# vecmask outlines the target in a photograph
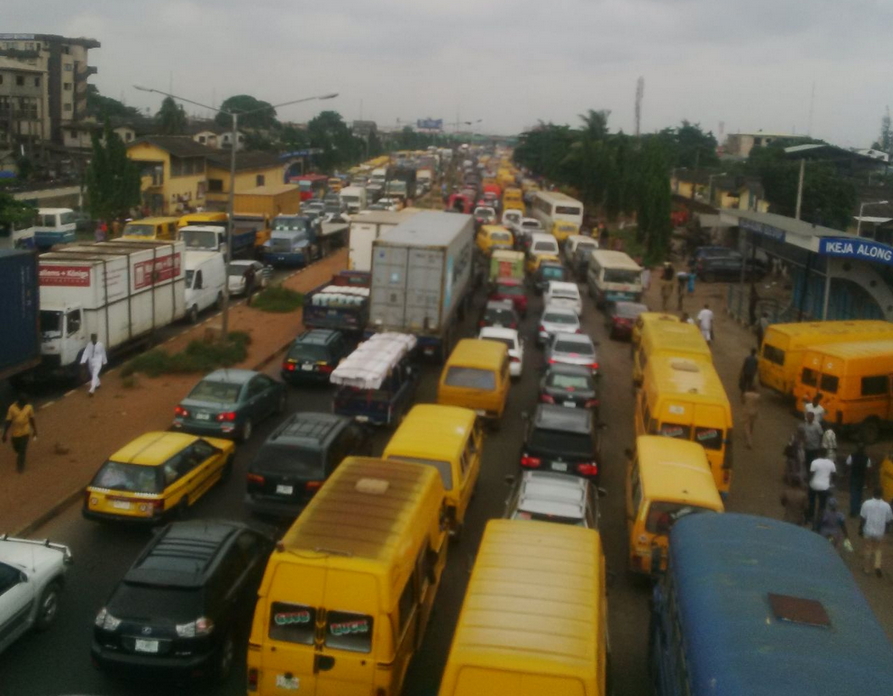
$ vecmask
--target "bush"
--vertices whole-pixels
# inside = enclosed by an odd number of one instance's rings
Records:
[[[226,341],[207,342],[196,340],[191,341],[184,351],[172,354],[160,349],[154,349],[136,357],[123,366],[121,374],[125,379],[138,372],[154,377],[164,374],[183,373],[206,373],[221,367],[229,367],[243,361],[247,356],[250,337],[246,332],[231,332]]]
[[[251,306],[262,311],[278,313],[286,313],[291,312],[301,307],[303,303],[303,294],[279,285],[274,286],[270,286],[253,297]]]

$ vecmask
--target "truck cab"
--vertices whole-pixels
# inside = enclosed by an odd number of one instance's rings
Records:
[[[53,371],[63,367],[68,367],[75,372],[79,369],[80,357],[89,340],[81,306],[77,304],[63,304],[57,305],[41,302],[39,317],[41,344],[41,353],[44,365],[48,370]]]
[[[264,256],[266,261],[273,266],[305,266],[321,256],[316,225],[307,216],[287,215],[279,215],[274,221],[270,240],[264,246]]]
[[[225,224],[205,224],[201,225],[190,225],[180,228],[177,238],[185,243],[187,251],[208,251],[225,253],[227,245],[226,239],[227,231]],[[231,239],[233,257],[244,256],[253,256],[256,230],[253,226],[245,227],[236,225],[233,231]]]

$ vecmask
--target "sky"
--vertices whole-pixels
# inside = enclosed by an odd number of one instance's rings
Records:
[[[171,92],[201,103],[217,105],[228,96],[245,93],[274,104],[338,91],[334,100],[280,108],[279,119],[304,122],[324,108],[338,111],[346,120],[371,119],[386,127],[402,126],[424,117],[442,118],[450,130],[455,122],[474,121],[476,132],[510,135],[544,122],[579,125],[579,115],[589,109],[610,110],[610,129],[633,132],[636,80],[644,77],[641,131],[650,132],[688,120],[717,135],[741,132],[808,134],[845,147],[869,147],[878,136],[882,116],[893,99],[893,55],[881,38],[893,34],[893,3],[888,0],[748,0],[483,0],[66,0],[3,0],[3,32],[60,34],[98,39],[103,47],[90,51],[90,63],[99,69],[91,79],[102,93],[155,113],[162,97],[133,90],[135,84]],[[188,113],[209,114],[188,106]]]

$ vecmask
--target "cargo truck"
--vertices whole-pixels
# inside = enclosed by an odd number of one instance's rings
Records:
[[[320,232],[317,224],[306,216],[288,215],[280,215],[275,218],[270,240],[264,245],[264,260],[274,267],[295,266],[303,267],[322,257],[320,241]]]
[[[360,186],[349,186],[341,190],[340,195],[340,200],[346,204],[348,214],[356,214],[367,207],[367,194],[366,189]]]
[[[42,365],[38,368],[47,375],[74,377],[78,374],[81,355],[93,332],[102,341],[110,357],[123,350],[151,341],[155,331],[185,317],[185,282],[184,243],[178,242],[114,240],[109,242],[75,245],[39,256],[38,266]]]
[[[426,355],[442,360],[448,356],[458,333],[458,322],[464,314],[471,296],[473,267],[474,225],[472,216],[429,211],[419,211],[408,220],[386,231],[372,243],[372,281],[370,297],[370,318],[366,333],[393,331],[417,336],[419,349]]]
[[[226,253],[227,241],[226,222],[219,224],[189,225],[178,229],[178,239],[184,242],[187,250],[192,251],[205,251]],[[235,227],[231,236],[231,258],[252,258],[255,254],[255,242],[257,234],[255,227]]]
[[[343,271],[333,276],[330,280],[305,294],[303,306],[303,324],[308,328],[330,329],[350,333],[361,333],[366,327],[369,312],[370,274],[353,271]]]
[[[236,229],[252,227],[256,230],[255,245],[259,253],[270,238],[272,222],[278,215],[296,215],[300,213],[302,196],[300,186],[292,184],[270,184],[235,193],[234,198],[234,220]]]
[[[349,270],[371,272],[372,244],[374,240],[379,238],[383,232],[408,219],[418,209],[405,209],[399,212],[381,211],[370,212],[353,217],[350,223],[348,247],[349,247],[348,266]]]
[[[2,250],[0,254],[0,295],[4,299],[0,304],[0,324],[3,328],[0,344],[0,379],[11,378],[39,364],[41,360],[39,323],[39,299],[37,253],[24,250]]]

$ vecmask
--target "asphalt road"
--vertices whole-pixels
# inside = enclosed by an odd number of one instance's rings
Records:
[[[82,520],[78,503],[34,534],[70,544],[75,559],[56,624],[45,634],[30,633],[0,655],[0,696],[53,696],[65,694],[103,695],[158,694],[156,686],[112,679],[92,668],[89,655],[93,617],[150,536],[146,531],[99,525]],[[601,417],[606,426],[602,436],[603,470],[601,484],[608,494],[601,499],[601,522],[609,574],[609,622],[616,693],[626,696],[650,695],[646,666],[648,611],[648,586],[630,578],[626,571],[626,534],[623,504],[624,450],[633,440],[629,345],[607,340],[602,317],[586,299],[583,324],[588,333],[600,341],[599,360],[602,367]],[[521,329],[527,340],[523,377],[513,386],[501,430],[487,434],[477,495],[470,508],[462,539],[452,544],[432,620],[422,648],[411,664],[404,693],[408,696],[435,696],[475,554],[487,519],[501,516],[509,489],[504,477],[517,473],[519,451],[523,435],[522,411],[534,409],[542,359],[532,340],[541,303],[534,297],[530,312]],[[192,510],[193,517],[246,519],[243,503],[245,470],[260,445],[276,424],[271,420],[258,426],[251,441],[238,449],[235,474],[227,484],[209,492]],[[331,389],[291,389],[290,410],[331,410]],[[222,696],[245,694],[244,649],[240,649],[234,674],[224,686],[205,691]],[[437,367],[426,366],[416,401],[433,403],[436,391]],[[483,297],[479,296],[465,324],[466,335],[472,335]],[[377,433],[375,453],[381,452],[389,433]],[[179,693],[197,693],[201,690],[190,686]],[[270,367],[271,375],[279,371],[277,362]]]

